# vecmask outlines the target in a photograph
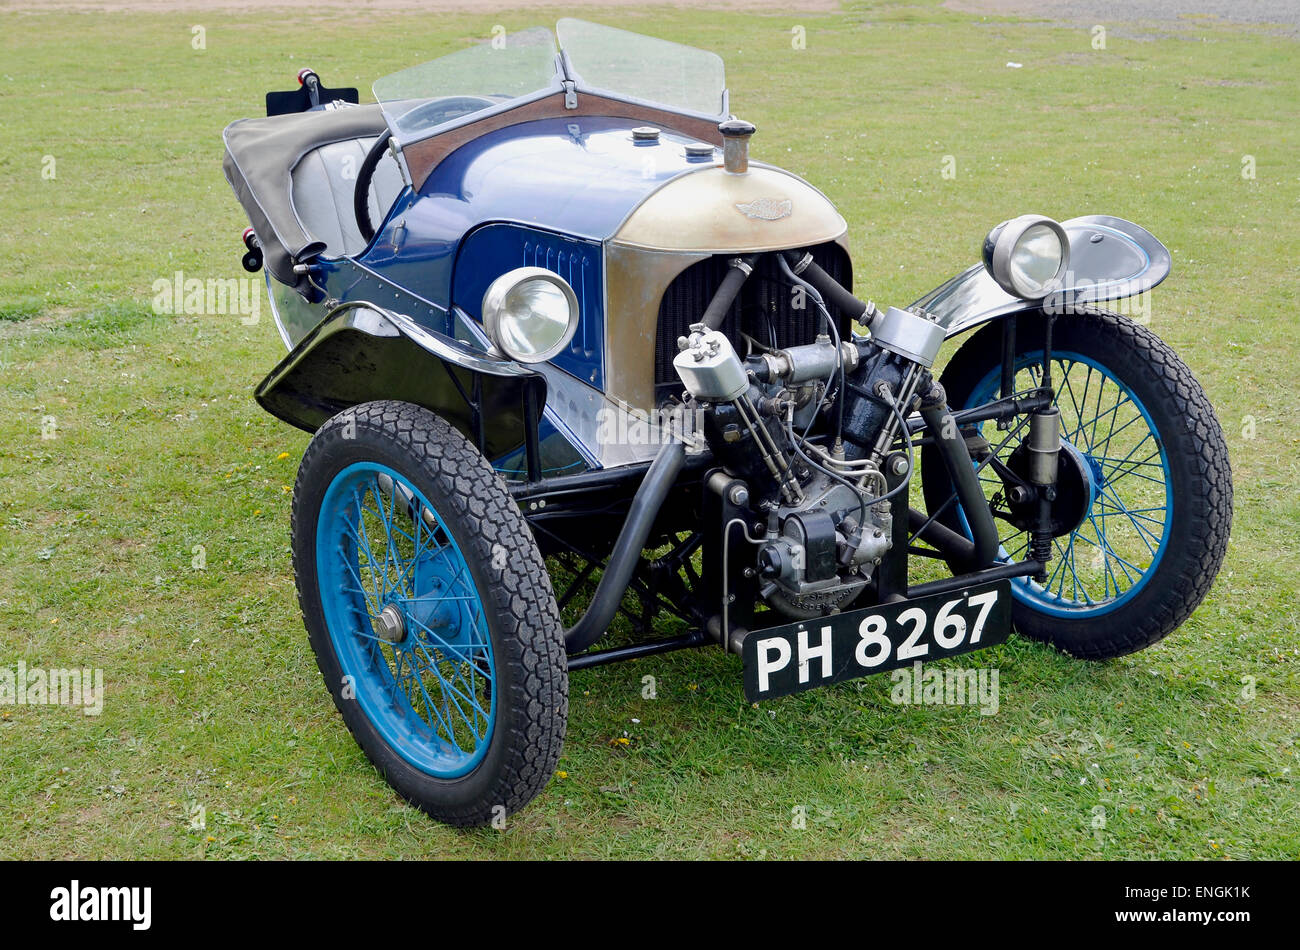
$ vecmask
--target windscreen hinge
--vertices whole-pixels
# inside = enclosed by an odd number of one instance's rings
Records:
[[[405,159],[403,150],[396,137],[392,136],[389,140],[387,147],[387,151],[397,167],[404,181],[407,186],[412,186],[414,183],[412,179]]]
[[[562,80],[562,85],[565,97],[565,110],[574,110],[578,108],[578,104],[576,86],[575,82],[571,80]]]

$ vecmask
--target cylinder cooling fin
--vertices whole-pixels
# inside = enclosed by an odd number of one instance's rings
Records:
[[[718,329],[732,341],[742,341],[744,333],[770,347],[781,348],[814,342],[823,322],[817,308],[790,289],[773,254],[761,256]],[[655,345],[655,397],[657,405],[682,392],[682,386],[673,365],[679,338],[689,335],[689,327],[700,319],[729,270],[735,255],[717,255],[686,268],[668,287],[660,302]],[[851,266],[847,252],[838,244],[833,242],[812,248],[813,259],[840,283],[851,287]],[[829,310],[846,339],[849,324],[843,313],[832,305]]]

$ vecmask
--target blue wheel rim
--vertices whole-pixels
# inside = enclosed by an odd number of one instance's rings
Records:
[[[328,485],[317,521],[316,564],[324,618],[346,682],[364,714],[388,745],[410,765],[434,777],[453,778],[467,774],[481,762],[491,742],[496,718],[495,662],[483,605],[459,546],[435,508],[410,480],[383,464],[359,461],[340,471]],[[401,641],[393,643],[393,617],[400,618]]]
[[[1086,516],[1073,532],[1053,541],[1053,556],[1044,585],[1025,577],[1011,582],[1015,600],[1052,617],[1094,616],[1111,612],[1136,597],[1157,569],[1172,530],[1173,490],[1167,451],[1146,407],[1131,390],[1101,363],[1075,352],[1058,350],[1053,353],[1053,376],[1064,447],[1084,460],[1091,502]],[[1000,521],[1001,560],[1023,559],[1028,545],[1027,535]],[[1002,372],[995,367],[976,385],[964,408],[973,408],[995,399],[1000,386]],[[1041,357],[1025,355],[1016,364],[1016,390],[1035,387],[1041,374]],[[989,466],[979,473],[987,497],[993,498],[1003,484]],[[995,447],[1006,435],[992,429],[984,435]],[[964,512],[958,508],[960,522],[969,531]]]

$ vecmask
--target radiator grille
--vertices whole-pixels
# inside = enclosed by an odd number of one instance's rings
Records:
[[[813,342],[821,326],[820,311],[809,301],[803,309],[794,308],[794,297],[774,255],[769,254],[762,257],[729,311],[720,329],[730,338],[742,355],[747,351],[740,333],[748,334],[766,345],[782,347]],[[700,319],[725,275],[733,255],[718,255],[693,265],[681,273],[666,290],[659,308],[655,353],[655,390],[657,404],[681,392],[681,384],[671,364],[678,351],[677,339],[686,334],[690,325]],[[815,262],[840,283],[851,289],[851,270],[847,254],[838,244],[830,243],[812,249]],[[847,323],[837,307],[829,306],[830,313],[841,333],[847,333]]]

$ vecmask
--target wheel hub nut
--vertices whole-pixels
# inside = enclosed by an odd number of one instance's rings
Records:
[[[391,643],[399,643],[405,638],[405,625],[400,611],[392,605],[387,605],[381,612],[378,619],[379,631],[379,636],[384,640]]]

